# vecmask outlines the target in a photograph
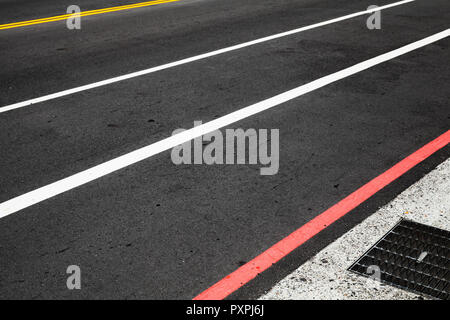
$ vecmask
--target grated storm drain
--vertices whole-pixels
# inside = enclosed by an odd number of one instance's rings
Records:
[[[374,278],[384,283],[434,298],[445,300],[449,300],[450,288],[450,232],[407,220],[402,220],[348,269],[362,276]]]

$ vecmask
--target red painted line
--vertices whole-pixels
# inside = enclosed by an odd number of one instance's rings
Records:
[[[448,131],[410,155],[345,198],[310,221],[271,247],[238,269],[195,297],[194,300],[220,300],[225,298],[261,273],[286,256],[294,250],[358,206],[379,191],[418,164],[445,146],[450,143],[450,129]]]

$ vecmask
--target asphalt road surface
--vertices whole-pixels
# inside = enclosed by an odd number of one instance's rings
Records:
[[[260,175],[261,164],[229,165],[174,165],[170,149],[0,218],[0,299],[192,299],[208,288],[415,151],[450,129],[450,38],[445,38],[226,126],[230,128],[279,129],[279,169],[276,175]],[[354,65],[449,29],[450,7],[449,0],[420,0],[381,10],[381,29],[369,30],[366,25],[367,14],[147,74],[0,113],[0,204],[22,195],[171,136],[176,128],[192,128],[195,121],[207,122]],[[364,0],[184,0],[83,17],[80,30],[68,30],[65,20],[0,30],[0,112],[2,107],[157,66],[368,9],[369,5],[384,5],[395,2]],[[272,287],[275,283],[449,157],[449,146],[440,150],[251,281],[232,293],[229,298],[257,298]],[[65,14],[68,6],[76,3],[83,11],[134,3],[129,1],[0,0],[0,25]],[[68,265],[81,267],[82,290],[67,290]]]

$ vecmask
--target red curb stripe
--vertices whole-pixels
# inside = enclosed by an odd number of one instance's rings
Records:
[[[260,273],[264,271],[283,258],[291,252],[368,199],[376,193],[418,164],[430,156],[450,143],[450,129],[448,131],[424,146],[392,167],[363,186],[304,225],[238,269],[195,297],[194,300],[219,300],[223,299],[253,279]]]

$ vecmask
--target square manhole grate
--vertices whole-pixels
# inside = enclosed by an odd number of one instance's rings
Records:
[[[349,268],[349,270],[363,276],[374,278],[384,283],[437,299],[449,300],[450,295],[450,232],[407,220],[402,220]]]

